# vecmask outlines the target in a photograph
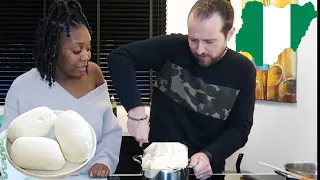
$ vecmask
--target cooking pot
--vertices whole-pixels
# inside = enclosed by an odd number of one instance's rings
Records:
[[[313,179],[317,179],[317,163],[303,162],[291,162],[293,163],[288,163],[284,165],[286,171],[288,171],[301,176]],[[287,180],[290,180],[299,179],[285,173],[279,171],[275,171],[276,173],[285,177],[286,177]]]
[[[146,180],[189,180],[189,168],[193,168],[189,166],[188,166],[177,169],[169,170],[158,170],[146,169],[142,169],[143,179]],[[142,164],[142,155],[136,155],[132,157],[134,161],[138,162],[141,166]]]

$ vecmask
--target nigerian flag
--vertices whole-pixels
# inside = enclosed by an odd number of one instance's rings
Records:
[[[294,4],[286,5],[283,9],[273,5],[265,6],[260,2],[256,1],[247,2],[242,12],[243,25],[236,36],[236,52],[247,52],[252,56],[256,66],[271,65],[277,61],[279,55],[287,48],[291,48],[296,51],[300,43],[303,36],[305,36],[312,19],[317,17],[317,11],[315,11],[313,4],[309,2],[303,5]]]

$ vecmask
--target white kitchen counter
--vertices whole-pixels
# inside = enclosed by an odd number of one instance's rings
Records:
[[[89,179],[94,180],[94,178],[89,178],[88,176],[84,175],[80,176],[72,176],[65,179],[63,180],[87,180]],[[234,175],[229,175],[225,176],[225,180],[240,180],[243,176],[240,174],[236,174]],[[121,179],[121,176],[128,176],[126,175],[120,175],[120,177],[103,178],[97,178],[95,179],[102,180],[116,180]],[[262,175],[273,175],[275,174],[270,174],[265,173],[265,174]],[[0,180],[4,180],[3,179],[0,175]],[[132,176],[131,174],[130,176]]]
[[[87,179],[95,180],[92,178],[87,177],[89,176],[84,175],[80,176],[72,176],[65,179],[63,180],[89,180]],[[233,175],[231,176],[227,176],[226,175],[225,180],[238,180],[241,179],[239,178],[243,176],[239,175]],[[108,179],[108,178],[97,178],[100,180],[108,180]],[[116,177],[112,178],[112,180],[121,179],[119,178],[114,178]],[[0,175],[0,180],[4,180],[3,179]],[[109,177],[109,180],[110,180],[110,179]]]

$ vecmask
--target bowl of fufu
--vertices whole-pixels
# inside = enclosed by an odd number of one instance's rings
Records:
[[[30,110],[22,114],[13,120],[8,127],[7,132],[7,137],[5,143],[6,150],[5,152],[8,160],[14,168],[26,176],[38,179],[63,179],[79,172],[88,165],[94,156],[96,149],[96,135],[90,124],[79,114],[72,110],[63,111],[57,110],[52,110],[46,107],[39,107]],[[54,134],[50,137],[48,134]]]

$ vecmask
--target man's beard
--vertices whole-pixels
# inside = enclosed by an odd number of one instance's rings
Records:
[[[201,60],[198,54],[194,53],[194,56],[197,60],[198,64],[202,67],[206,68],[211,66],[217,63],[225,54],[228,48],[226,47],[225,47],[218,56],[214,57],[211,57],[209,61],[205,61]]]

